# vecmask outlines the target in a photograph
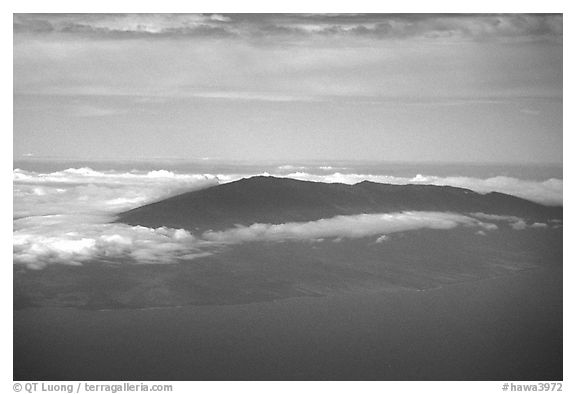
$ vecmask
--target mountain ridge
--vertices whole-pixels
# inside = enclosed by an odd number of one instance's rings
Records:
[[[238,225],[249,225],[255,223],[269,223],[274,224],[309,221],[341,215],[350,215],[366,213],[381,213],[414,210],[425,211],[445,211],[461,213],[481,212],[491,214],[518,216],[529,220],[538,221],[562,218],[562,207],[549,207],[517,197],[497,192],[483,194],[467,189],[450,186],[422,185],[418,184],[397,185],[364,181],[355,184],[329,183],[315,182],[269,176],[255,176],[178,195],[121,213],[118,217],[118,222],[149,227],[170,227],[201,231],[226,229]]]

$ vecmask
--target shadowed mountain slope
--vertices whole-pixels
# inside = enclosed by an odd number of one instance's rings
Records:
[[[467,189],[445,186],[423,185],[401,185],[383,184],[366,181],[353,185],[303,181],[285,178],[255,176],[201,190],[186,193],[128,211],[119,215],[118,222],[153,227],[165,226],[199,231],[224,229],[238,225],[249,225],[255,223],[269,223],[304,222],[341,215],[394,212],[407,210],[446,211],[462,213],[479,212],[491,214],[518,216],[530,220],[562,219],[562,207],[549,207],[516,197],[500,193],[481,194]]]

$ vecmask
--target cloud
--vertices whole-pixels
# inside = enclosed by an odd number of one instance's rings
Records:
[[[512,229],[517,230],[524,230],[528,228],[548,228],[548,223],[535,222],[529,226],[524,219],[514,216],[501,215],[497,215],[481,213],[473,213],[470,215],[479,219],[487,220],[492,221],[503,221],[508,223]],[[553,220],[552,223],[556,223],[556,220]]]
[[[144,172],[122,172],[110,171],[102,172],[87,168],[70,168],[65,170],[49,173],[39,173],[17,169],[13,170],[14,215],[13,254],[15,263],[34,269],[39,269],[53,263],[75,265],[94,260],[103,260],[116,262],[120,260],[144,263],[171,263],[184,259],[191,259],[206,256],[210,251],[198,249],[205,244],[184,230],[163,228],[156,229],[112,223],[117,213],[186,191],[212,186],[218,183],[217,176],[196,174],[178,174],[164,170]]]
[[[66,15],[34,14],[14,14],[14,29],[16,33],[39,34],[96,35],[100,37],[148,38],[159,37],[239,37],[255,40],[291,40],[339,38],[394,39],[419,38],[429,40],[464,39],[544,38],[551,39],[562,35],[562,15],[533,15],[519,14],[479,15],[437,14],[433,15],[415,14],[239,14],[232,15],[210,14],[70,14]]]
[[[381,243],[386,241],[390,239],[389,238],[387,235],[383,235],[379,237],[378,237],[375,242],[377,243]]]
[[[208,91],[202,92],[198,91],[196,92],[191,92],[184,95],[188,97],[194,97],[212,99],[238,100],[255,101],[286,102],[306,102],[317,101],[317,98],[310,96],[299,94],[282,94],[266,92],[235,91]]]
[[[528,227],[525,221],[524,220],[520,220],[518,221],[513,222],[509,225],[515,230],[523,230],[527,228]]]
[[[357,238],[423,229],[434,229],[445,230],[452,229],[458,226],[478,226],[494,228],[469,216],[444,212],[407,211],[398,213],[382,214],[369,214],[338,216],[331,218],[308,222],[295,222],[280,224],[267,224],[257,223],[246,227],[242,226],[221,231],[209,231],[204,233],[202,238],[214,242],[231,243],[263,241],[298,240],[329,238]]]
[[[516,216],[506,215],[487,214],[482,212],[479,212],[475,213],[471,213],[471,216],[473,216],[480,219],[492,221],[497,221],[516,222],[522,220],[522,219]]]
[[[336,243],[345,238],[378,236],[377,243],[385,241],[388,234],[421,229],[449,230],[460,226],[477,228],[479,234],[498,229],[497,222],[506,222],[514,229],[545,228],[547,223],[528,224],[520,217],[476,213],[465,215],[443,212],[406,212],[341,216],[309,222],[276,224],[256,223],[249,226],[195,235],[186,230],[162,227],[154,229],[140,226],[131,226],[113,222],[117,213],[182,192],[206,187],[242,178],[242,174],[213,175],[209,174],[183,174],[164,170],[119,172],[115,171],[97,171],[90,168],[71,168],[61,171],[42,173],[17,169],[13,171],[14,212],[13,231],[13,263],[33,269],[41,269],[51,264],[79,265],[93,261],[104,261],[110,263],[143,263],[166,264],[209,256],[228,244],[258,241],[310,240],[318,241],[330,238]],[[356,181],[359,176],[355,174],[347,175],[337,173],[324,176],[323,180]]]
[[[39,173],[17,169],[13,170],[14,196],[14,217],[66,213],[71,213],[99,215],[108,215],[120,212],[180,193],[218,184],[218,177],[210,174],[179,174],[164,170],[144,172],[135,171],[129,172],[120,172],[112,171],[102,172],[87,168],[72,168],[50,173]]]
[[[285,164],[287,165],[282,165],[277,167],[278,170],[283,171],[287,171],[302,170],[308,168],[304,166],[297,166],[289,164]]]
[[[180,193],[237,180],[253,174],[216,174],[176,173],[164,170],[119,172],[115,171],[98,171],[88,168],[70,168],[62,171],[47,173],[39,173],[17,169],[13,170],[15,210],[15,216],[24,216],[32,214],[52,214],[56,212],[85,212],[89,210],[93,212],[119,212]],[[314,174],[305,172],[285,172],[305,168],[300,166],[283,165],[277,168],[281,173],[273,176],[320,182],[354,184],[366,180],[379,183],[402,184],[421,184],[444,185],[467,188],[482,193],[495,191],[509,194],[548,205],[562,205],[563,180],[552,178],[544,181],[528,180],[502,176],[488,178],[424,176],[419,174],[414,177],[349,173]],[[322,166],[322,171],[328,171],[333,167]],[[259,175],[271,175],[266,172]]]
[[[381,175],[346,173],[338,172],[324,175],[312,174],[304,172],[294,172],[283,176],[296,179],[334,183],[354,184],[366,180],[379,183],[402,184],[428,184],[442,186],[452,186],[470,189],[480,193],[499,192],[512,195],[547,205],[562,205],[563,197],[563,180],[554,178],[542,181],[526,180],[504,176],[499,176],[487,178],[459,177],[443,177],[419,174],[414,177],[403,177],[387,175]]]
[[[229,244],[259,241],[282,241],[289,240],[322,242],[326,238],[332,238],[335,243],[345,238],[359,238],[377,235],[376,244],[388,240],[387,234],[425,229],[449,230],[459,226],[476,227],[486,230],[497,228],[470,216],[441,212],[420,212],[414,211],[386,214],[372,214],[341,216],[309,222],[276,224],[256,223],[250,226],[233,228],[217,232],[211,231],[197,236],[185,230],[162,227],[156,229],[108,222],[109,218],[90,215],[72,215],[60,214],[28,217],[14,220],[13,251],[14,264],[23,265],[30,269],[41,269],[52,264],[79,265],[95,261],[119,264],[170,264],[210,256]]]
[[[534,116],[542,114],[540,110],[535,110],[526,108],[522,108],[521,110],[520,108],[520,112],[527,115],[531,115]]]
[[[534,223],[529,227],[534,228],[546,228],[549,226],[546,223],[536,222]]]
[[[112,223],[103,223],[91,222],[82,217],[61,215],[20,219],[14,221],[13,250],[14,264],[23,265],[31,269],[41,269],[51,264],[79,265],[89,261],[104,261],[114,263],[124,263],[128,262],[141,263],[166,264],[208,256],[213,253],[206,249],[207,243],[197,239],[186,230],[161,227],[156,229]]]
[[[153,14],[81,15],[15,14],[14,19],[14,92],[17,96],[40,95],[92,98],[89,105],[96,108],[80,108],[73,111],[73,116],[103,117],[115,109],[97,105],[97,97],[106,96],[148,98],[183,98],[224,102],[242,101],[287,103],[316,102],[345,102],[436,106],[502,102],[516,104],[532,97],[538,101],[561,100],[562,82],[558,75],[562,58],[562,15],[411,16],[407,15],[249,15]],[[528,51],[521,45],[523,40],[556,40],[553,46],[547,41]],[[513,40],[517,45],[491,45],[488,51],[486,41]],[[460,47],[429,44],[447,41]],[[126,112],[138,111],[136,106],[126,105]],[[17,110],[28,101],[20,100]]]
[[[222,15],[194,14],[60,14],[56,15],[44,14],[14,14],[14,29],[15,33],[44,34],[55,33],[59,34],[95,36],[109,38],[130,38],[164,36],[213,36],[217,37],[233,35],[232,31],[222,28],[231,18]]]
[[[321,242],[328,238],[335,242],[348,238],[359,238],[377,236],[375,243],[389,242],[389,234],[425,229],[447,230],[463,227],[477,229],[476,234],[485,236],[487,231],[496,231],[498,226],[488,221],[507,221],[514,230],[548,227],[546,223],[535,223],[529,226],[523,219],[513,216],[504,216],[479,213],[467,215],[444,212],[406,211],[394,213],[339,216],[307,222],[294,222],[279,224],[256,223],[249,226],[241,226],[220,231],[208,231],[202,234],[193,234],[186,230],[161,227],[157,229],[106,222],[109,218],[90,215],[49,215],[29,217],[14,220],[13,252],[14,264],[23,265],[31,269],[41,269],[51,264],[81,265],[93,261],[121,264],[132,263],[157,264],[169,264],[211,256],[227,245],[249,242],[276,241],[308,241]]]
[[[75,106],[71,106],[69,113],[71,116],[82,117],[102,117],[113,116],[122,114],[126,112],[124,109],[114,108],[109,108],[101,107],[93,105],[79,105]]]

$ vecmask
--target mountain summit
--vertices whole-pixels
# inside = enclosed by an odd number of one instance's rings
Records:
[[[461,213],[481,212],[489,214],[511,215],[533,220],[562,219],[562,207],[549,207],[509,195],[495,192],[482,194],[466,189],[447,186],[423,185],[401,185],[383,184],[365,181],[353,185],[304,181],[270,176],[256,176],[200,190],[189,192],[131,210],[120,214],[117,221],[128,224],[155,227],[165,226],[199,231],[224,229],[238,225],[249,225],[255,223],[267,223],[304,222],[341,215],[394,212],[411,210],[426,211],[445,211]]]

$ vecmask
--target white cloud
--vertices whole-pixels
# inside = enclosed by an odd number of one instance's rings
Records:
[[[524,230],[528,228],[547,228],[548,226],[546,223],[536,222],[529,226],[524,219],[514,216],[503,215],[499,215],[480,213],[473,213],[470,215],[480,219],[494,221],[503,221],[508,223],[512,229],[517,230]],[[555,219],[550,221],[557,224],[558,220]]]
[[[534,228],[546,228],[549,226],[546,223],[536,222],[534,223],[529,227]]]
[[[340,216],[308,222],[295,222],[279,224],[267,224],[257,223],[246,227],[242,226],[222,231],[208,231],[203,234],[204,239],[215,242],[228,243],[233,243],[259,241],[272,241],[329,238],[356,238],[422,229],[434,229],[445,230],[452,229],[458,226],[480,226],[485,224],[476,219],[468,216],[452,213],[440,212],[408,211],[399,213],[377,214],[367,214]]]
[[[220,231],[209,231],[197,237],[186,230],[162,227],[154,229],[145,227],[106,222],[109,217],[90,215],[49,215],[28,217],[14,220],[14,230],[13,243],[15,264],[21,264],[33,269],[41,269],[50,264],[78,265],[91,261],[106,261],[114,263],[139,263],[168,264],[208,256],[217,252],[223,245],[260,241],[307,241],[322,242],[327,238],[339,243],[343,238],[357,238],[377,236],[376,243],[381,243],[389,240],[389,234],[424,229],[448,230],[460,227],[477,228],[476,234],[483,235],[498,228],[495,224],[479,220],[506,221],[516,230],[528,228],[525,221],[516,217],[476,213],[471,216],[445,212],[408,211],[395,213],[340,216],[308,222],[294,222],[279,224],[256,223],[249,226],[241,226]],[[545,227],[545,223],[536,223],[529,227]]]
[[[513,222],[509,225],[515,230],[523,230],[527,228],[528,227],[525,221],[524,220],[520,220],[518,221]]]
[[[143,205],[150,202],[183,192],[207,187],[218,184],[219,180],[217,176],[206,174],[178,174],[165,170],[145,172],[118,172],[112,171],[102,172],[87,168],[72,168],[61,171],[48,173],[38,173],[17,169],[13,170],[14,196],[14,217],[63,213],[68,213],[108,215],[120,212]]]
[[[218,184],[217,176],[194,174],[176,174],[165,170],[145,172],[101,172],[86,168],[71,168],[66,170],[50,173],[39,173],[17,169],[13,171],[14,194],[13,251],[14,263],[37,269],[56,263],[77,265],[92,260],[123,260],[144,263],[167,263],[204,256],[212,252],[205,250],[206,243],[195,238],[185,230],[163,228],[153,229],[116,223],[111,223],[117,213],[182,192]]]
[[[13,236],[13,253],[14,263],[24,265],[31,269],[40,269],[52,264],[79,265],[88,261],[103,260],[111,262],[128,262],[166,264],[203,257],[213,253],[207,249],[208,243],[197,239],[186,230],[161,227],[156,229],[113,223],[103,223],[80,221],[78,217],[68,217],[59,214],[57,217],[39,217],[16,220],[14,224],[16,229]],[[210,245],[212,251],[215,245]]]
[[[408,15],[344,14],[340,15],[322,14],[261,14],[257,15],[187,14],[95,14],[40,15],[14,14],[14,21],[16,32],[43,33],[54,31],[71,35],[89,32],[104,35],[114,33],[145,33],[153,35],[190,35],[196,30],[219,27],[231,35],[262,40],[268,36],[277,40],[289,38],[304,40],[312,36],[329,38],[333,36],[340,40],[352,37],[378,39],[404,39],[414,37],[431,40],[481,39],[528,38],[553,38],[562,34],[562,17],[557,15],[525,15],[521,14],[469,16],[419,15]],[[218,29],[213,35],[221,34]]]
[[[327,171],[342,170],[348,169],[345,167],[337,167],[326,165],[328,166],[320,166],[317,168],[323,171]]]
[[[198,91],[187,94],[187,96],[194,97],[213,99],[238,100],[255,101],[287,102],[296,102],[301,101],[305,102],[314,101],[318,99],[311,96],[294,94],[278,94],[263,92],[235,91],[236,92],[226,91],[206,91],[204,92]]]
[[[414,177],[402,177],[386,175],[343,173],[336,172],[331,174],[320,175],[303,172],[295,172],[283,176],[297,179],[324,182],[332,182],[354,184],[366,180],[379,183],[402,184],[428,184],[442,186],[452,186],[470,189],[480,193],[497,192],[505,193],[547,205],[562,205],[563,197],[563,180],[552,178],[544,181],[524,180],[512,177],[500,176],[483,179],[470,177],[444,177],[424,175],[419,174]]]
[[[381,243],[386,241],[390,238],[386,235],[381,235],[383,236],[378,237],[375,242],[377,243]]]
[[[285,171],[287,171],[302,170],[307,168],[304,166],[295,166],[290,164],[286,164],[286,165],[277,166],[278,170]]]

